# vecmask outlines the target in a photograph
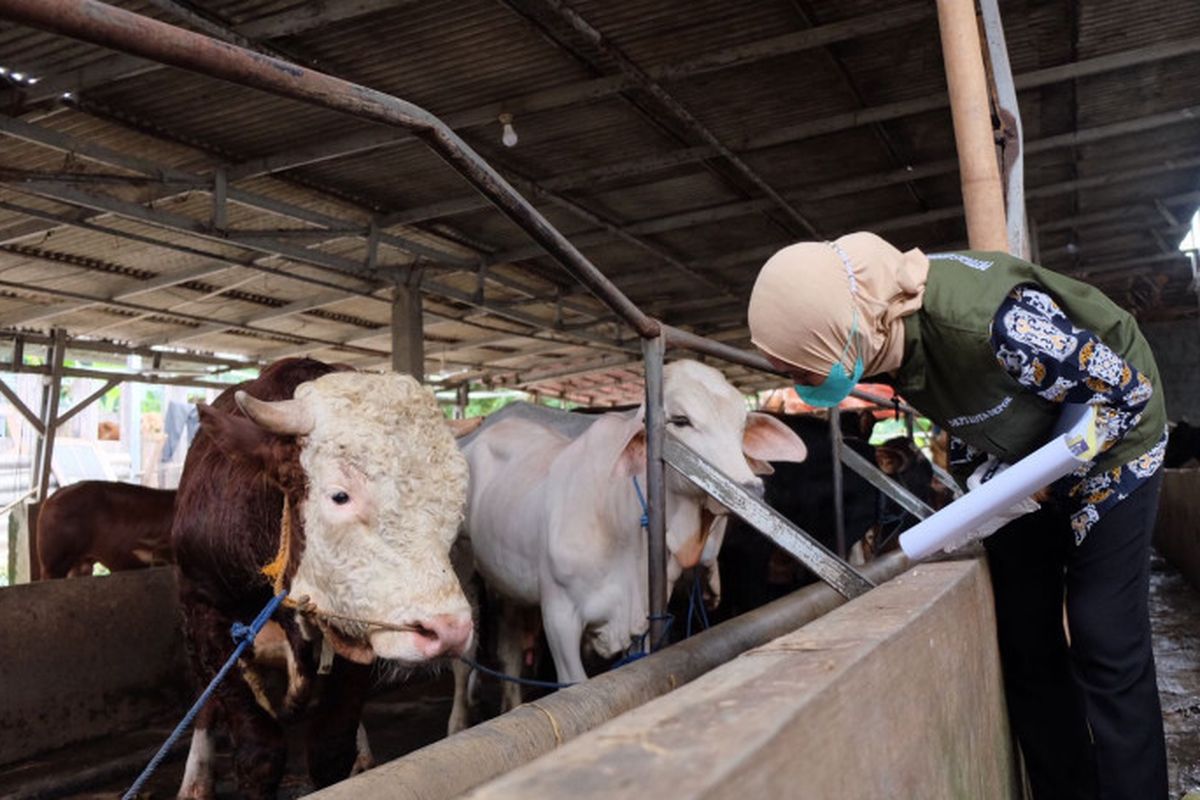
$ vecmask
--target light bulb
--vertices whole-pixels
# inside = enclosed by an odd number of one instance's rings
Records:
[[[3,66],[0,66],[0,76],[7,75],[8,73],[8,68]]]
[[[518,142],[518,136],[512,124],[513,119],[512,114],[506,112],[499,115],[498,120],[503,125],[501,142],[506,146],[510,148],[515,146]]]
[[[30,77],[27,82],[31,85],[36,84],[40,79],[41,78],[35,77]]]
[[[13,72],[11,76],[14,80],[19,82],[24,79],[24,74],[20,72]]]

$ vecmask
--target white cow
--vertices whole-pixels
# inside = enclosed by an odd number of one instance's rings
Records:
[[[640,521],[643,513],[632,478],[645,490],[645,439],[643,410],[554,422],[555,412],[514,411],[500,413],[460,443],[470,465],[471,477],[466,527],[478,570],[494,590],[510,601],[540,608],[559,682],[585,681],[580,642],[585,641],[602,657],[616,657],[648,630],[647,543]],[[744,398],[717,370],[694,361],[678,361],[665,366],[664,401],[668,431],[746,489],[761,493],[760,475],[771,471],[767,461],[802,461],[807,454],[803,442],[782,423],[766,415],[747,412]],[[724,526],[722,516],[712,525],[702,525],[702,507],[721,515],[726,511],[685,478],[667,470],[668,591],[684,569],[715,560]],[[465,725],[465,678],[461,669],[451,732]],[[501,641],[501,654],[520,652]],[[506,671],[519,670],[519,664],[505,663]],[[513,704],[513,695],[506,693],[505,706]]]

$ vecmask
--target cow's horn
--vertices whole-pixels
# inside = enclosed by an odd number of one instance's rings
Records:
[[[314,421],[311,414],[301,401],[293,399],[277,401],[264,401],[253,397],[244,391],[236,391],[235,396],[236,403],[248,417],[265,430],[282,435],[305,435],[311,432],[314,426]]]

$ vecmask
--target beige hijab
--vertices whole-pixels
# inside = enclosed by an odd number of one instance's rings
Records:
[[[903,318],[920,308],[930,263],[918,248],[903,253],[873,233],[861,232],[845,235],[833,242],[805,242],[782,248],[763,265],[753,289],[747,313],[753,343],[763,352],[806,370],[825,375],[839,358],[849,373],[857,356],[863,359],[865,377],[897,370],[903,361]],[[846,346],[857,311],[859,335]]]

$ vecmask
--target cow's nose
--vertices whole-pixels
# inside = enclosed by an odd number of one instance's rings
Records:
[[[435,658],[443,655],[460,656],[469,649],[473,635],[473,623],[470,613],[440,614],[423,619],[419,624],[421,629],[418,633],[418,649],[427,658]]]

